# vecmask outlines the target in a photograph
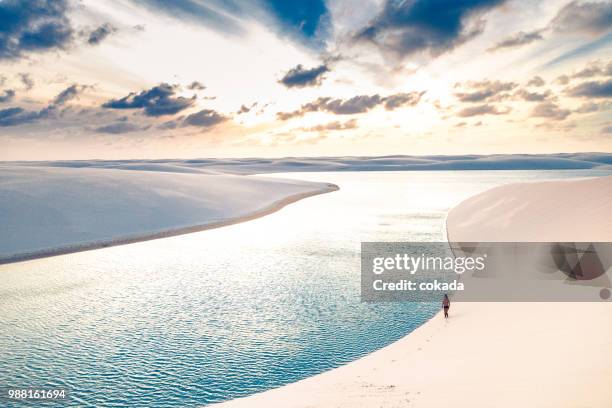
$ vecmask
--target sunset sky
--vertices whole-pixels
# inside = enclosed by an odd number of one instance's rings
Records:
[[[113,0],[0,0],[0,160],[11,160],[295,156],[486,153],[534,153],[612,150],[612,2],[508,0],[327,0]]]

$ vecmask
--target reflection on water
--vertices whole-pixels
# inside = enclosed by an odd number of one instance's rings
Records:
[[[492,186],[513,181],[611,174],[585,170],[551,172],[539,171],[296,173],[281,176],[338,183],[342,190],[300,201],[275,214],[242,224],[187,235],[9,265],[0,266],[0,386],[63,386],[69,388],[74,406],[194,406],[241,396],[285,384],[354,360],[403,336],[435,314],[438,304],[360,304],[359,251],[361,241],[443,241],[446,210],[467,197]]]

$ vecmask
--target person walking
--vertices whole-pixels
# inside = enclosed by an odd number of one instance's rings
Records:
[[[450,306],[450,301],[447,294],[445,294],[444,297],[442,304],[444,311],[444,317],[447,318],[448,318],[448,313]]]

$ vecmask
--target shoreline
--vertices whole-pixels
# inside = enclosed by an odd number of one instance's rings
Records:
[[[507,302],[486,303],[476,302],[452,302],[449,319],[443,319],[440,311],[421,325],[395,342],[339,367],[273,389],[207,406],[222,408],[266,408],[272,406],[311,408],[344,407],[348,408],[411,407],[438,407],[450,404],[462,408],[488,407],[513,408],[517,406],[556,407],[588,406],[594,408],[612,407],[612,393],[607,385],[612,381],[612,352],[612,330],[608,328],[609,304],[580,302],[549,303]],[[445,221],[447,241],[457,226],[448,216],[453,211],[471,204],[476,196],[485,200],[495,188],[463,201],[449,211]],[[530,183],[519,183],[504,188],[516,191]],[[580,344],[580,352],[571,352],[570,344]],[[497,198],[494,193],[490,205],[494,206]],[[546,206],[545,198],[540,198],[539,204]],[[592,221],[597,223],[598,213]],[[578,213],[581,207],[573,207]]]
[[[286,206],[295,202],[314,196],[338,191],[340,187],[334,184],[328,183],[325,188],[294,194],[280,199],[265,207],[238,217],[189,226],[148,233],[146,233],[107,240],[71,245],[48,249],[44,249],[15,255],[4,256],[0,256],[0,265],[22,262],[56,256],[129,244],[151,240],[176,236],[228,226],[245,222],[271,214],[280,210]]]

